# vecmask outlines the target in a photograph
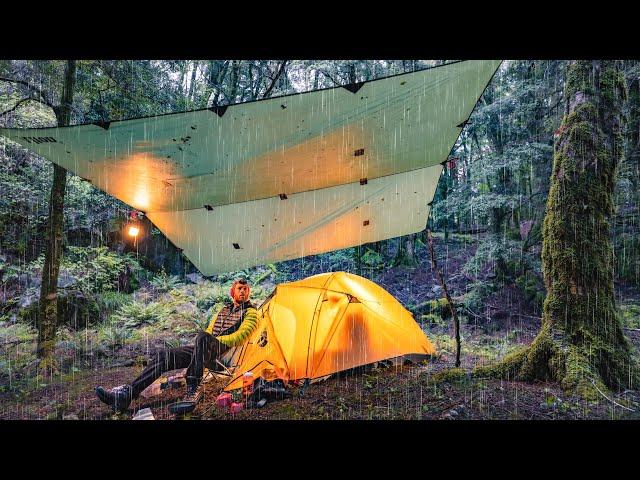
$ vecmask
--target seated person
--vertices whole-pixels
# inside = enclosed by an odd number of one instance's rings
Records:
[[[100,386],[96,388],[96,394],[100,400],[120,411],[126,411],[131,401],[165,372],[172,370],[186,368],[187,394],[183,401],[187,404],[187,411],[193,410],[201,397],[200,383],[203,375],[204,367],[214,371],[217,359],[232,347],[242,344],[256,328],[258,319],[257,310],[249,300],[250,294],[250,286],[244,278],[234,281],[230,291],[232,302],[228,302],[211,321],[205,331],[199,333],[196,338],[195,345],[161,350],[154,359],[132,383],[107,390]]]

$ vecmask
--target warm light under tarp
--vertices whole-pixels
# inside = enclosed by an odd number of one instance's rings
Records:
[[[368,82],[350,89],[340,87],[233,105],[225,109],[209,109],[112,122],[108,124],[36,129],[0,129],[1,134],[86,179],[99,188],[144,213],[206,275],[353,246],[423,230],[442,165],[486,85],[499,66],[500,61],[463,61]]]

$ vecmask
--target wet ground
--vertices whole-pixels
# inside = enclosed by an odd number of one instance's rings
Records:
[[[192,415],[191,419],[240,420],[356,420],[419,419],[440,420],[473,419],[565,420],[582,419],[640,419],[640,391],[620,392],[596,402],[587,402],[580,398],[566,396],[559,385],[551,383],[528,383],[458,377],[448,380],[438,373],[451,367],[452,357],[445,356],[422,365],[410,365],[398,367],[374,368],[368,371],[335,377],[307,387],[301,396],[301,387],[291,386],[292,397],[282,400],[275,400],[259,409],[246,409],[234,415],[215,406],[215,399],[224,386],[223,381],[213,380],[205,384],[205,397]],[[156,420],[172,419],[167,406],[184,395],[184,388],[168,389],[151,398],[141,398],[134,402],[127,413],[115,414],[95,397],[94,391],[95,385],[114,386],[132,380],[141,367],[120,367],[111,369],[88,371],[40,386],[24,396],[4,393],[0,398],[0,419],[107,419],[120,420],[131,419],[139,409],[150,408]]]

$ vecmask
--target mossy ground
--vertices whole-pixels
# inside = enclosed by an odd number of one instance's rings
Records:
[[[455,371],[437,361],[424,366],[389,367],[339,378],[333,378],[308,387],[303,396],[299,395],[300,387],[292,387],[293,396],[288,399],[271,402],[261,409],[244,410],[234,415],[215,406],[215,399],[223,385],[215,381],[206,384],[204,399],[190,418],[196,420],[440,420],[467,419],[640,419],[640,391],[628,392],[609,397],[620,405],[636,411],[632,412],[603,398],[588,401],[578,396],[567,396],[558,384],[547,382],[530,383],[471,378],[467,369]],[[167,420],[175,418],[168,412],[168,405],[184,395],[184,389],[169,390],[155,397],[134,402],[127,413],[115,414],[95,398],[92,386],[100,383],[121,384],[139,371],[139,367],[127,367],[96,372],[90,371],[68,376],[62,381],[46,384],[17,398],[10,398],[5,394],[1,395],[0,419],[61,419],[65,418],[119,420],[131,419],[135,412],[150,407],[156,420]]]
[[[434,327],[428,334],[439,346],[439,356],[423,364],[409,366],[378,368],[334,378],[307,387],[304,396],[299,396],[300,387],[291,387],[292,398],[268,403],[263,409],[245,410],[234,416],[214,406],[214,400],[223,387],[222,381],[213,380],[205,385],[205,398],[191,419],[247,420],[444,419],[640,419],[640,390],[607,394],[612,401],[637,411],[631,412],[601,397],[586,399],[577,394],[566,394],[562,385],[556,382],[528,382],[499,380],[472,375],[474,367],[479,364],[489,365],[497,359],[516,354],[532,339],[536,329],[535,325],[525,328],[517,337],[498,330],[487,335],[484,328],[466,325],[462,368],[453,368],[454,351],[453,344],[443,327]],[[117,420],[129,419],[140,409],[150,407],[156,419],[174,419],[166,407],[184,394],[184,389],[170,389],[157,396],[136,401],[126,414],[115,415],[95,398],[94,389],[97,385],[114,386],[130,381],[142,370],[145,359],[143,339],[121,350],[121,354],[102,366],[97,361],[93,368],[70,370],[50,380],[32,378],[0,393],[0,419],[56,419],[69,418]],[[640,332],[632,332],[634,344],[640,346]]]

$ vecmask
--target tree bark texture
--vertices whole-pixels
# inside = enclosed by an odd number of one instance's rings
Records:
[[[54,164],[54,175],[49,204],[49,216],[47,230],[47,236],[40,297],[37,349],[37,355],[41,360],[40,365],[43,373],[47,375],[56,369],[54,355],[57,318],[57,284],[63,243],[63,213],[66,182],[66,169]],[[64,82],[60,105],[54,109],[59,127],[70,125],[71,113],[76,73],[76,60],[69,60],[66,65]]]

